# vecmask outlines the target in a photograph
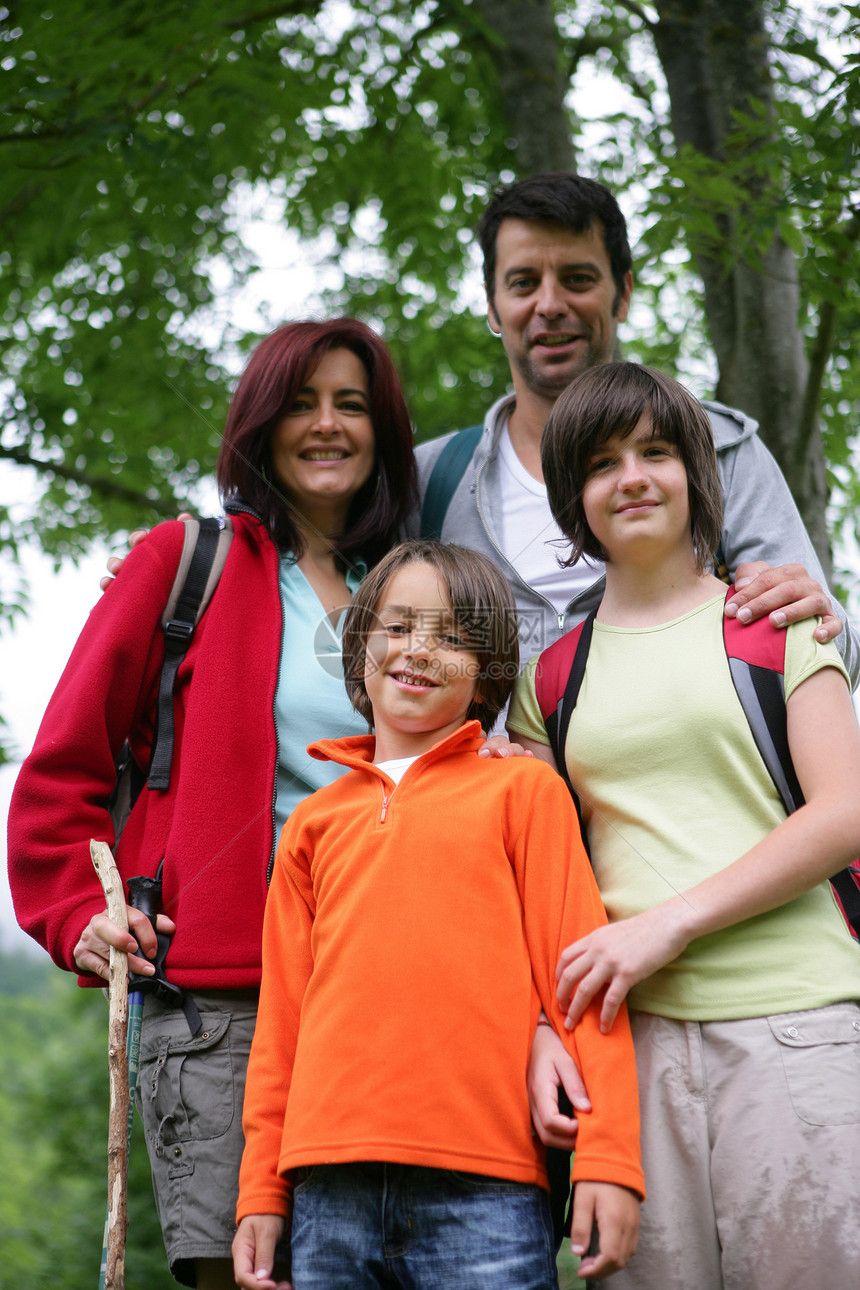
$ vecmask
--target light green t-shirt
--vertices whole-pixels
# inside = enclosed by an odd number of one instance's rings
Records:
[[[722,639],[723,593],[680,618],[650,628],[619,628],[595,622],[587,668],[567,736],[565,752],[568,773],[579,794],[596,877],[610,920],[628,917],[688,889],[743,855],[786,817],[778,794],[760,757],[732,683]],[[630,991],[630,1006],[679,1020],[722,1020],[816,1007],[860,996],[860,949],[850,936],[826,881],[783,907],[695,941],[676,960]],[[821,667],[834,666],[847,677],[835,646],[815,642],[813,621],[788,628],[785,666],[786,696]],[[533,659],[518,681],[508,719],[511,729],[539,742],[549,743],[536,700]]]

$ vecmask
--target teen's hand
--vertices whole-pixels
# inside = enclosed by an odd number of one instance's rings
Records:
[[[485,758],[502,758],[523,756],[528,757],[533,757],[533,753],[518,743],[510,741],[505,735],[497,734],[486,739],[484,744],[478,749],[478,756]]]
[[[640,1202],[637,1196],[627,1188],[607,1183],[582,1181],[575,1183],[571,1235],[571,1250],[582,1257],[578,1275],[583,1279],[599,1280],[610,1275],[625,1266],[635,1251],[638,1239]],[[595,1225],[597,1229],[598,1248],[596,1253],[588,1254]]]
[[[285,1221],[282,1216],[273,1214],[246,1215],[241,1221],[232,1244],[235,1283],[246,1290],[292,1290],[291,1281],[274,1279],[273,1261],[277,1244],[283,1232]]]
[[[102,577],[99,584],[101,590],[105,591],[120,571],[127,556],[110,556],[105,564],[109,573]],[[147,529],[136,529],[129,534],[128,542],[129,552],[149,534]],[[184,512],[178,515],[179,521],[193,518],[190,513]]]
[[[742,564],[737,568],[735,583],[736,593],[726,604],[725,612],[728,617],[736,617],[743,623],[749,623],[769,614],[772,625],[778,628],[819,615],[823,621],[813,632],[817,640],[824,642],[834,639],[843,629],[843,622],[834,612],[829,596],[819,583],[809,575],[803,566],[794,564],[772,567],[761,561]]]
[[[532,1123],[537,1136],[544,1145],[571,1152],[575,1147],[578,1125],[577,1119],[566,1116],[559,1111],[558,1100],[559,1084],[564,1088],[575,1111],[585,1113],[591,1111],[591,1104],[579,1071],[558,1035],[551,1026],[540,1024],[536,1029],[531,1051],[527,1076],[527,1084]]]
[[[121,928],[104,912],[94,915],[83,931],[74,949],[74,962],[80,972],[94,973],[108,982],[110,950],[112,946],[128,954],[128,969],[141,975],[154,975],[155,967],[148,960],[156,955],[157,939],[148,916],[141,910],[127,906],[128,932]],[[157,930],[169,935],[175,932],[175,923],[165,914],[157,914]]]
[[[558,998],[562,1007],[567,1009],[565,1027],[572,1030],[596,995],[605,988],[599,1026],[603,1033],[608,1033],[630,988],[676,958],[692,939],[686,925],[688,906],[682,897],[676,897],[633,917],[600,927],[566,948],[561,954],[556,972]]]

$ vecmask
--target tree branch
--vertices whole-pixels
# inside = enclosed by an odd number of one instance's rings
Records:
[[[817,430],[821,393],[827,366],[833,346],[839,311],[838,307],[832,300],[824,300],[819,310],[819,324],[808,354],[809,368],[797,428],[797,435],[794,452],[796,462],[799,467],[805,462],[810,443]],[[856,242],[860,236],[860,210],[856,210],[851,217],[840,227],[839,232],[849,240]],[[831,279],[838,286],[844,285],[845,277]]]
[[[657,24],[650,20],[642,7],[634,0],[616,0],[617,5],[640,19],[648,30],[652,31],[656,29]]]
[[[0,456],[19,465],[31,467],[41,474],[50,473],[79,484],[108,497],[129,502],[134,505],[152,510],[169,518],[175,517],[179,504],[173,496],[166,500],[152,497],[141,491],[115,481],[73,469],[60,462],[35,458],[24,448],[0,444]]]

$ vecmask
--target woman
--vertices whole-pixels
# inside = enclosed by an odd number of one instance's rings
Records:
[[[174,934],[166,962],[169,980],[192,995],[203,1021],[194,1037],[182,1012],[148,997],[143,1025],[139,1095],[169,1262],[176,1280],[206,1290],[233,1286],[230,1257],[242,1140],[241,1117],[244,1077],[256,1009],[263,910],[279,830],[296,802],[332,777],[332,766],[309,759],[304,749],[312,739],[365,732],[346,696],[340,668],[339,631],[344,608],[365,571],[392,543],[416,496],[412,430],[396,372],[381,340],[360,322],[343,320],[291,323],[264,339],[252,356],[231,403],[217,466],[218,484],[235,532],[221,579],[176,677],[174,758],[168,791],[141,793],[115,851],[122,878],[163,870],[163,909],[158,930]],[[179,562],[184,526],[172,521],[155,529],[128,557],[128,569],[95,607],[72,654],[17,783],[10,812],[10,879],[20,924],[86,986],[107,980],[110,945],[130,952],[129,969],[151,975],[156,936],[141,912],[130,908],[128,934],[109,921],[89,853],[89,838],[115,839],[106,804],[115,780],[114,758],[127,737],[139,766],[148,766],[163,642],[160,620]]]

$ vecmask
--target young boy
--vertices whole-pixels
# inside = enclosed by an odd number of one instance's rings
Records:
[[[559,996],[571,1024],[598,996],[606,1032],[628,992],[641,1089],[643,1162],[649,1186],[635,1266],[613,1277],[613,1290],[773,1290],[826,1285],[829,1290],[856,1290],[860,1277],[860,956],[827,882],[860,851],[860,740],[843,666],[833,647],[815,641],[815,622],[795,624],[783,635],[765,621],[754,626],[774,660],[783,645],[788,744],[805,803],[788,816],[733,685],[721,624],[726,587],[710,572],[721,529],[721,499],[710,429],[699,405],[678,383],[635,364],[610,364],[580,376],[559,399],[544,432],[543,459],[550,504],[576,559],[581,553],[606,559],[606,589],[594,622],[587,664],[562,750],[610,923],[570,945],[559,959]],[[541,712],[535,675],[549,676],[563,641],[532,662],[518,685],[507,723],[518,739],[549,761],[549,694]]]
[[[271,1252],[291,1213],[294,1290],[400,1286],[426,1290],[456,1285],[459,1290],[549,1290],[557,1285],[541,1149],[533,1139],[526,1090],[527,1055],[541,1012],[564,1034],[553,971],[562,946],[605,922],[571,802],[559,778],[534,759],[477,760],[482,733],[506,701],[517,672],[516,616],[507,582],[490,560],[459,547],[412,541],[395,549],[368,576],[352,601],[343,636],[344,668],[351,701],[373,725],[375,735],[318,743],[310,751],[351,767],[351,772],[298,806],[282,834],[266,910],[263,981],[245,1099],[245,1135],[234,1259],[237,1283],[249,1290],[271,1290]],[[633,1053],[624,1016],[610,1036],[600,1036],[596,1005],[564,1040],[583,1072],[594,1109],[581,1117],[575,1169],[574,1245],[584,1254],[596,1221],[601,1250],[582,1264],[588,1276],[605,1276],[624,1264],[634,1249],[643,1181],[638,1158],[638,1112]]]

